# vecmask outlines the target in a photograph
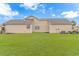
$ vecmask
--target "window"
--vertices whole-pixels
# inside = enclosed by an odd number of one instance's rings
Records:
[[[35,26],[35,30],[39,30],[39,26]]]
[[[30,29],[30,24],[28,24],[27,27],[27,29]]]

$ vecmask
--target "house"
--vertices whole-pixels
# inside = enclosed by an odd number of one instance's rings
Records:
[[[74,27],[73,25],[73,31],[78,31],[79,27],[79,26],[75,25]]]
[[[6,33],[26,33],[39,32],[44,32],[55,33],[59,33],[63,31],[68,32],[68,31],[72,31],[72,25],[70,21],[69,21],[65,18],[47,18],[49,19],[45,18],[41,19],[33,16],[28,16],[28,17],[21,20],[10,20],[5,23],[5,27]]]
[[[79,25],[75,25],[77,26],[74,26],[73,31],[75,31],[79,32]]]

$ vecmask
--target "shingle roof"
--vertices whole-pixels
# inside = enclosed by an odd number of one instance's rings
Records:
[[[37,17],[33,16],[29,16],[24,18],[25,20],[30,19],[39,19]]]
[[[54,25],[71,25],[72,24],[68,19],[64,18],[52,18],[54,19],[49,19],[49,24]]]
[[[67,25],[65,24],[70,25],[71,25],[71,22],[67,20],[69,19],[63,18],[44,18],[42,19],[38,19],[36,20],[46,21],[46,20],[50,23],[48,24],[55,25]],[[32,24],[33,23],[33,19],[26,19],[25,22],[23,18],[22,20],[10,20],[4,24],[7,25],[19,25]]]
[[[9,21],[4,24],[6,25],[25,25],[25,21],[23,20],[9,20]]]

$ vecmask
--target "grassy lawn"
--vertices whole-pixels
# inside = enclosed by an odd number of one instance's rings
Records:
[[[31,34],[0,34],[0,56],[72,56],[75,55],[73,56],[78,55],[79,57],[79,34],[55,34],[41,33],[33,33]]]

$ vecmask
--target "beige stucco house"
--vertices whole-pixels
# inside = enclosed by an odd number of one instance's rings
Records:
[[[45,18],[41,19],[33,16],[28,16],[30,17],[25,18],[22,20],[9,20],[9,21],[5,23],[5,27],[6,33],[26,33],[39,32],[43,32],[56,33],[60,33],[62,31],[69,32],[67,31],[72,31],[72,26],[71,22],[64,18],[49,18],[51,19],[47,18],[49,19]]]

